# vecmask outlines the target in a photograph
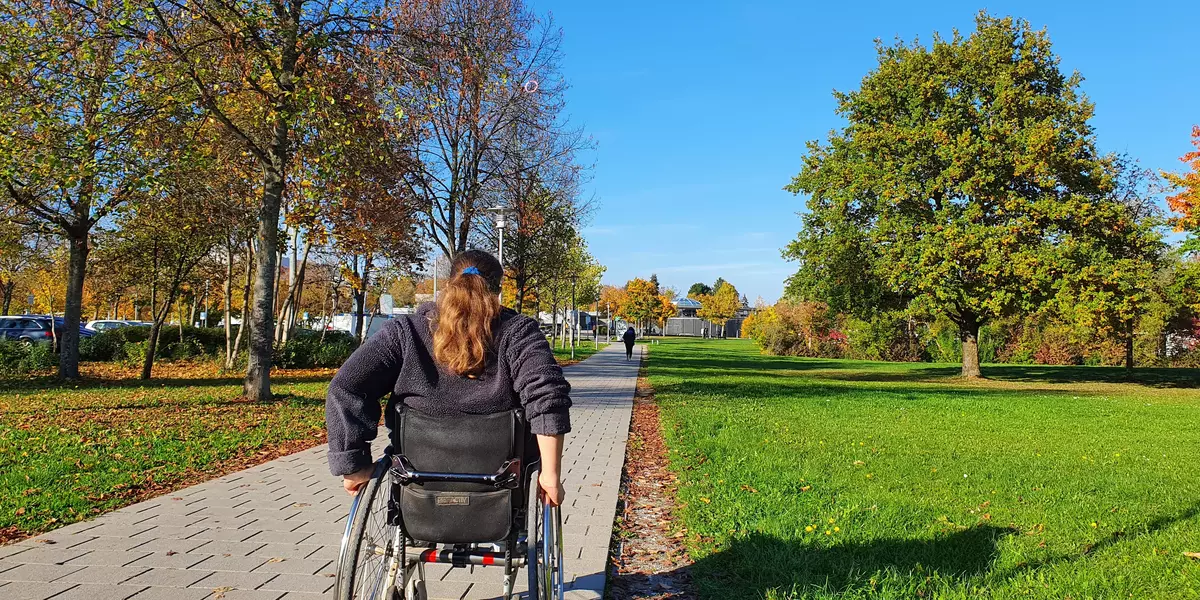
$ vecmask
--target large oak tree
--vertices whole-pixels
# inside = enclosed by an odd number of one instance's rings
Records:
[[[1093,105],[1080,91],[1081,75],[1063,73],[1046,32],[1033,30],[1026,21],[980,14],[970,36],[935,37],[932,44],[878,44],[878,66],[864,77],[859,90],[835,94],[839,113],[849,123],[824,143],[810,142],[801,172],[786,189],[808,197],[803,231],[784,253],[801,264],[791,283],[791,291],[819,297],[838,309],[850,307],[856,312],[899,306],[949,317],[959,327],[963,348],[963,376],[979,377],[978,338],[980,326],[993,318],[1039,306],[1079,270],[1068,249],[1112,245],[1094,242],[1131,229],[1129,211],[1112,195],[1114,160],[1097,153],[1092,126]]]

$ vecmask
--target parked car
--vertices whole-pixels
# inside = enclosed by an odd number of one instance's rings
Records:
[[[108,331],[125,327],[136,326],[150,326],[148,324],[137,321],[125,320],[110,320],[95,320],[87,323],[86,328],[99,332]]]
[[[30,343],[53,342],[56,333],[61,336],[65,322],[62,317],[50,317],[42,315],[21,315],[17,316],[6,316],[0,317],[0,335],[6,340],[32,344]],[[92,337],[97,333],[81,324],[79,329],[80,337]],[[53,332],[51,327],[53,322]]]

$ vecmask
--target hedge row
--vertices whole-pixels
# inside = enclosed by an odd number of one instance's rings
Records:
[[[355,336],[344,332],[327,332],[323,340],[319,332],[301,330],[285,344],[276,345],[273,355],[273,366],[285,368],[339,367],[357,347]],[[100,333],[80,340],[80,360],[96,362],[120,362],[139,367],[144,362],[150,331],[150,327],[126,327]],[[225,355],[225,334],[223,328],[200,328],[185,326],[182,331],[177,327],[165,327],[160,333],[156,361],[220,359]],[[26,373],[53,368],[57,363],[57,357],[48,344],[27,345],[0,340],[0,374],[9,375]]]

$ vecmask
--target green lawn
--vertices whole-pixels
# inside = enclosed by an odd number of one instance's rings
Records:
[[[179,377],[148,382],[116,380],[66,388],[44,380],[0,382],[0,541],[59,527],[133,502],[324,441],[324,397],[330,371],[286,373],[276,378],[275,393],[284,396],[277,402],[253,404],[236,400],[241,392],[240,377]]]
[[[1200,598],[1200,562],[1182,553],[1200,551],[1200,394],[1200,371],[1148,371],[1126,384],[1122,370],[1067,367],[984,366],[993,381],[969,382],[956,378],[957,366],[762,357],[751,342],[671,340],[650,349],[649,375],[660,406],[672,467],[680,476],[681,523],[696,563],[694,574],[703,598],[1182,598]]]
[[[584,341],[577,344],[575,351],[575,361],[578,362],[584,360],[597,352],[597,350],[591,341]],[[571,357],[571,351],[570,347],[562,348],[555,346],[553,349],[556,359],[561,363],[570,363]],[[602,342],[601,349],[606,346]]]

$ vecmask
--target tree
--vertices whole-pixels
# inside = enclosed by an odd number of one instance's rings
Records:
[[[567,239],[562,251],[562,258],[559,264],[558,277],[545,280],[536,292],[543,303],[543,310],[551,311],[553,320],[552,345],[557,334],[558,320],[561,313],[560,308],[573,309],[580,305],[590,304],[598,298],[600,284],[605,268],[591,256],[583,239],[577,236],[572,236]],[[573,336],[575,328],[570,327],[570,332]],[[564,344],[567,331],[564,330]]]
[[[218,217],[221,198],[212,193],[203,169],[196,169],[196,162],[181,155],[163,179],[164,184],[136,201],[121,217],[116,243],[116,253],[128,263],[140,267],[139,280],[151,285],[150,304],[152,323],[142,367],[141,379],[150,379],[163,325],[196,267],[222,242],[225,235],[224,224]]]
[[[1194,251],[1200,251],[1200,230],[1200,126],[1194,126],[1192,132],[1192,143],[1196,150],[1186,153],[1180,158],[1181,162],[1188,164],[1191,170],[1180,174],[1165,172],[1160,173],[1167,183],[1178,192],[1166,198],[1168,206],[1177,215],[1170,220],[1178,231],[1191,231],[1193,236],[1190,242],[1190,248]]]
[[[704,295],[710,295],[714,290],[706,284],[699,282],[690,285],[686,297],[694,299]]]
[[[371,12],[379,6],[365,0],[289,0],[230,3],[217,0],[148,0],[143,19],[131,19],[123,25],[123,33],[152,52],[155,70],[145,74],[160,86],[158,93],[186,104],[220,124],[256,164],[261,173],[257,207],[256,261],[250,315],[250,354],[244,387],[247,400],[262,401],[271,399],[270,374],[273,345],[281,208],[295,149],[295,127],[306,111],[318,104],[346,101],[314,83],[314,73],[344,57],[363,55],[367,41],[380,35],[379,17]]]
[[[785,254],[802,264],[789,287],[818,292],[833,307],[849,302],[861,310],[898,305],[948,317],[957,325],[963,344],[963,376],[979,377],[978,338],[980,326],[992,319],[1039,306],[1055,293],[1054,283],[1072,266],[1062,250],[1091,243],[1130,218],[1127,211],[1111,197],[1113,161],[1097,153],[1089,120],[1094,106],[1078,92],[1081,76],[1063,74],[1045,31],[1033,31],[1026,21],[978,14],[974,33],[965,38],[956,31],[950,40],[935,36],[932,46],[878,44],[878,66],[863,79],[860,90],[835,94],[839,112],[849,124],[822,144],[810,141],[802,170],[786,189],[809,195],[802,233]]]
[[[396,55],[381,62],[388,74],[382,87],[386,105],[394,108],[408,128],[404,138],[420,169],[405,178],[413,195],[418,198],[425,212],[423,223],[428,239],[449,259],[468,248],[473,233],[487,217],[485,210],[500,178],[519,169],[534,173],[538,162],[556,158],[552,151],[531,164],[532,154],[513,156],[513,151],[523,151],[528,146],[512,140],[541,135],[553,140],[564,126],[560,114],[565,86],[558,72],[561,34],[517,0],[449,0],[441,2],[404,3],[397,16],[410,35],[424,41],[416,49],[396,47]]]
[[[653,283],[647,280],[639,278],[634,278],[625,284],[624,293],[624,301],[616,311],[618,315],[627,321],[641,325],[655,319],[661,311],[661,301]]]
[[[719,285],[711,295],[705,295],[696,299],[703,305],[697,312],[697,316],[711,322],[721,329],[716,335],[723,335],[724,327],[728,321],[734,317],[741,305],[740,295],[733,285],[719,278]]]
[[[19,284],[23,281],[27,282],[34,272],[43,266],[48,259],[50,242],[49,237],[37,228],[27,223],[22,223],[7,216],[0,223],[0,315],[8,315]]]
[[[1074,238],[1060,249],[1067,268],[1057,281],[1055,298],[1060,314],[1077,325],[1099,336],[1117,337],[1124,340],[1126,369],[1133,369],[1135,359],[1135,327],[1144,314],[1147,304],[1154,300],[1155,276],[1161,265],[1167,247],[1157,229],[1161,221],[1159,210],[1153,201],[1149,188],[1153,173],[1125,157],[1116,157],[1113,162],[1114,178],[1111,209],[1118,212],[1105,220],[1109,226],[1095,231],[1091,236]]]
[[[121,22],[133,17],[138,8],[113,0],[103,0],[83,6],[45,0],[7,0],[0,4],[0,185],[9,204],[19,208],[23,219],[50,227],[68,244],[63,332],[58,373],[63,379],[78,379],[79,332],[90,237],[93,228],[144,186],[154,172],[144,129],[158,120],[163,110],[143,94],[138,83],[145,63],[143,49],[115,34]]]

